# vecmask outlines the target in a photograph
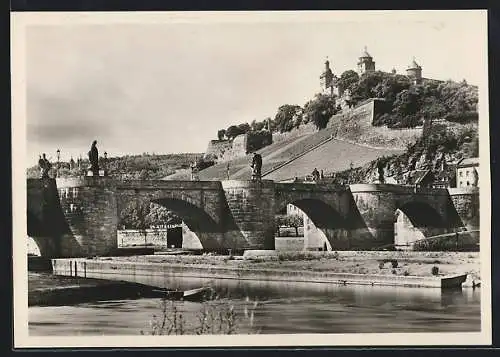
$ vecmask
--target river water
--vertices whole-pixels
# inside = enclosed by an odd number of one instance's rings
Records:
[[[339,285],[314,283],[266,282],[230,280],[208,280],[192,278],[161,278],[151,276],[143,278],[141,282],[161,287],[187,289],[210,284],[222,299],[215,304],[228,307],[233,305],[238,333],[280,334],[285,333],[365,333],[410,332],[480,332],[480,290],[465,289],[451,291],[429,288],[405,288],[370,286]],[[80,335],[139,335],[143,330],[146,334],[151,331],[150,323],[155,315],[162,316],[161,299],[149,299],[103,301],[67,306],[29,308],[29,335],[47,336]],[[183,314],[186,326],[195,327],[203,309],[207,306],[200,303],[180,301],[169,303],[168,310],[174,307]]]

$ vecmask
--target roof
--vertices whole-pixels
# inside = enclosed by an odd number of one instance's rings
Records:
[[[412,185],[421,183],[428,175],[431,171],[429,170],[414,170],[409,172],[408,173],[408,178],[407,183]]]
[[[470,158],[462,159],[462,160],[458,162],[457,167],[462,167],[475,166],[479,166],[479,158],[475,157],[474,158]]]
[[[367,57],[372,58],[372,57],[367,51],[367,47],[365,46],[363,51],[360,57],[360,58]]]
[[[413,59],[409,66],[407,67],[410,69],[420,69],[421,67],[416,61],[414,57]]]

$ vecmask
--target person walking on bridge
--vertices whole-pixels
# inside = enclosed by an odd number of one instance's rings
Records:
[[[320,178],[320,174],[318,170],[316,169],[318,168],[314,168],[313,172],[312,173],[313,180],[317,182],[319,179]]]

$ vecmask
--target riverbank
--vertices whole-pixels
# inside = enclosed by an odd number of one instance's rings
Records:
[[[73,277],[52,275],[47,273],[28,272],[28,306],[47,306],[70,305],[87,302],[100,300],[131,299],[152,296],[153,287],[141,284],[122,281],[114,281],[103,279]]]
[[[442,280],[448,277],[467,274],[467,280],[461,285],[467,287],[476,284],[480,281],[479,253],[419,252],[267,252],[248,254],[243,257],[208,255],[197,256],[161,255],[118,257],[106,257],[90,259],[57,259],[53,261],[54,272],[61,275],[95,277],[110,279],[121,279],[133,282],[136,276],[165,276],[170,275],[199,278],[310,282],[341,283],[405,286],[441,287]]]

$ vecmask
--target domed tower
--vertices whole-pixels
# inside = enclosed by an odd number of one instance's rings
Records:
[[[422,68],[416,61],[414,57],[412,61],[406,70],[407,74],[407,76],[411,78],[414,84],[420,84],[422,81]]]
[[[328,57],[325,62],[325,68],[323,72],[320,76],[320,83],[322,90],[323,93],[329,95],[333,95],[334,93],[334,75],[330,67],[330,63],[328,59]]]
[[[368,72],[372,72],[375,71],[375,62],[374,62],[372,57],[367,51],[367,49],[365,45],[363,52],[359,58],[358,65],[357,63],[359,75],[360,74],[361,75]]]

